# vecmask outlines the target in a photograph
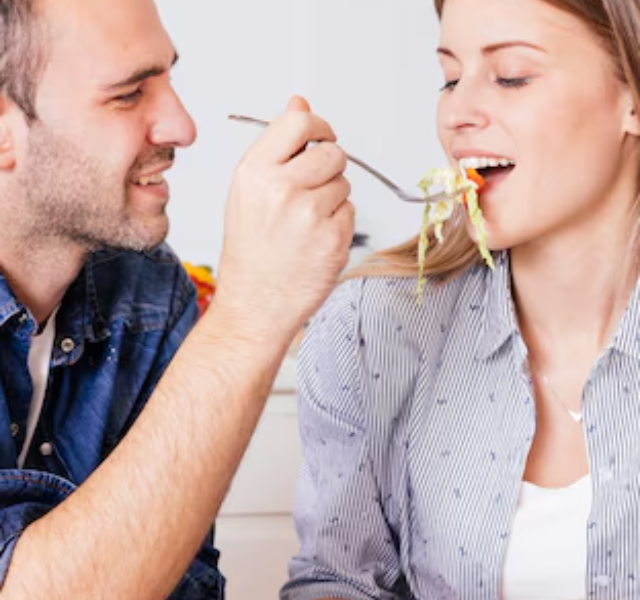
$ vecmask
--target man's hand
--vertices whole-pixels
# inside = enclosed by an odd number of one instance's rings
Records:
[[[346,266],[354,227],[354,207],[348,200],[350,185],[343,175],[346,165],[346,155],[336,144],[336,138],[328,123],[312,113],[305,99],[293,97],[283,115],[275,119],[244,157],[237,169],[232,183],[226,215],[225,238],[219,276],[219,285],[214,302],[228,310],[241,313],[246,321],[267,335],[276,327],[293,335],[331,292],[342,269]],[[310,141],[319,142],[304,149]]]

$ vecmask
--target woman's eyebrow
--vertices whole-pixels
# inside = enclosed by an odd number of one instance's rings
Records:
[[[485,46],[481,49],[482,55],[488,55],[493,54],[501,50],[517,47],[523,47],[532,49],[546,54],[547,52],[545,49],[535,44],[529,42],[517,40],[511,40],[509,41],[499,42]],[[437,47],[437,53],[442,55],[449,56],[453,58],[457,58],[453,51],[445,47]]]

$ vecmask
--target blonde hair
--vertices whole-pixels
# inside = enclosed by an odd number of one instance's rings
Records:
[[[597,36],[610,58],[619,78],[631,87],[636,106],[640,107],[640,0],[541,0],[581,19]],[[429,245],[424,268],[424,276],[441,281],[445,281],[454,277],[482,260],[475,244],[468,235],[464,221],[463,208],[458,206],[453,216],[445,225],[443,243],[438,244],[432,228],[428,231]],[[372,254],[364,262],[347,273],[346,278],[369,276],[413,277],[418,275],[418,252],[419,234],[410,240],[398,246]],[[636,274],[640,265],[640,208],[636,202],[631,242],[624,266],[625,275]],[[435,8],[440,18],[446,0],[435,0]]]
[[[466,231],[462,206],[457,206],[452,217],[445,223],[443,231],[444,243],[438,243],[432,226],[428,231],[429,243],[423,273],[425,277],[445,281],[459,274],[482,259],[475,244]],[[403,244],[373,254],[346,274],[346,279],[371,276],[414,277],[419,273],[419,234]]]

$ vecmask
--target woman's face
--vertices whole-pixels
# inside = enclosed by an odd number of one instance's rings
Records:
[[[558,233],[593,237],[617,219],[624,223],[637,191],[637,163],[635,137],[638,132],[631,92],[616,75],[612,60],[583,21],[540,0],[447,0],[443,10],[439,54],[446,84],[442,92],[438,112],[438,134],[452,164],[477,159],[507,160],[514,166],[489,168],[480,202],[485,216],[491,249],[509,248],[537,241],[564,238]]]

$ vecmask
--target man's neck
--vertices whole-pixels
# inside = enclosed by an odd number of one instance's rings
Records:
[[[61,301],[69,287],[76,278],[83,267],[87,252],[63,250],[52,245],[35,244],[25,252],[22,245],[9,246],[0,242],[0,269],[17,298],[29,309],[38,323],[44,323]]]

